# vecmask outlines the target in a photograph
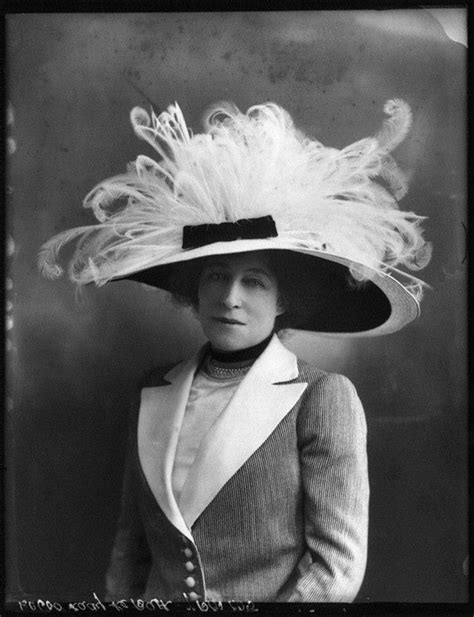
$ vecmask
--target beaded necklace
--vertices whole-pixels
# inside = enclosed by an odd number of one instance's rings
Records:
[[[205,359],[204,363],[202,367],[203,371],[209,376],[216,379],[232,379],[245,376],[244,375],[249,371],[254,360],[250,360],[245,362],[235,363],[230,363],[226,366],[220,364],[210,356],[208,355]]]
[[[259,343],[253,346],[243,349],[231,352],[223,352],[210,348],[208,353],[203,363],[202,370],[209,376],[216,379],[231,379],[243,377],[247,373],[254,362],[267,346],[273,335],[273,331],[269,336]]]

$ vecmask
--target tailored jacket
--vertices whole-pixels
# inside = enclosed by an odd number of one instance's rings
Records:
[[[112,600],[135,598],[183,601],[196,599],[212,601],[352,602],[361,586],[366,564],[369,492],[366,447],[366,425],[363,409],[353,385],[345,376],[330,374],[299,360],[274,337],[240,383],[231,400],[204,437],[177,503],[172,490],[171,479],[177,442],[193,378],[205,352],[205,348],[188,361],[150,375],[140,391],[132,416],[129,449],[124,477],[121,513],[107,576],[107,599]]]

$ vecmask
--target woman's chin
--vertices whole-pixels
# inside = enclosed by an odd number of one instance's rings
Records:
[[[208,339],[211,344],[214,350],[225,352],[231,352],[238,351],[245,348],[250,346],[251,344],[241,340],[233,340],[228,338],[214,337]]]
[[[214,349],[218,351],[229,352],[233,352],[248,348],[258,344],[270,334],[271,330],[266,334],[248,328],[246,324],[229,324],[217,322],[200,322],[204,333]]]
[[[239,350],[250,346],[254,343],[248,341],[246,337],[242,337],[241,333],[229,331],[231,332],[205,332],[206,335],[213,348],[219,351],[228,352],[238,351]]]

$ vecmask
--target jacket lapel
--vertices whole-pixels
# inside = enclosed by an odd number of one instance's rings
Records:
[[[143,388],[141,392],[141,401],[138,424],[137,435],[139,460],[146,479],[155,498],[161,508],[172,524],[192,541],[192,535],[184,520],[176,502],[172,489],[171,480],[175,455],[180,429],[195,371],[200,362],[204,349],[185,363],[180,363],[163,377],[169,383],[162,386]]]
[[[195,460],[191,468],[182,491],[179,506],[183,518],[189,528],[226,483],[255,451],[259,448],[289,411],[293,408],[306,388],[308,383],[277,383],[293,380],[298,376],[297,360],[295,355],[285,348],[275,335],[267,348],[257,360],[243,380],[229,403],[202,441]]]

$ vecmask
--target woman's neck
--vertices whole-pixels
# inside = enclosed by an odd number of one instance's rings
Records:
[[[269,336],[257,344],[246,348],[233,351],[225,351],[217,350],[210,346],[209,354],[212,359],[220,364],[227,364],[253,361],[261,354],[268,345],[273,335],[273,331]]]

